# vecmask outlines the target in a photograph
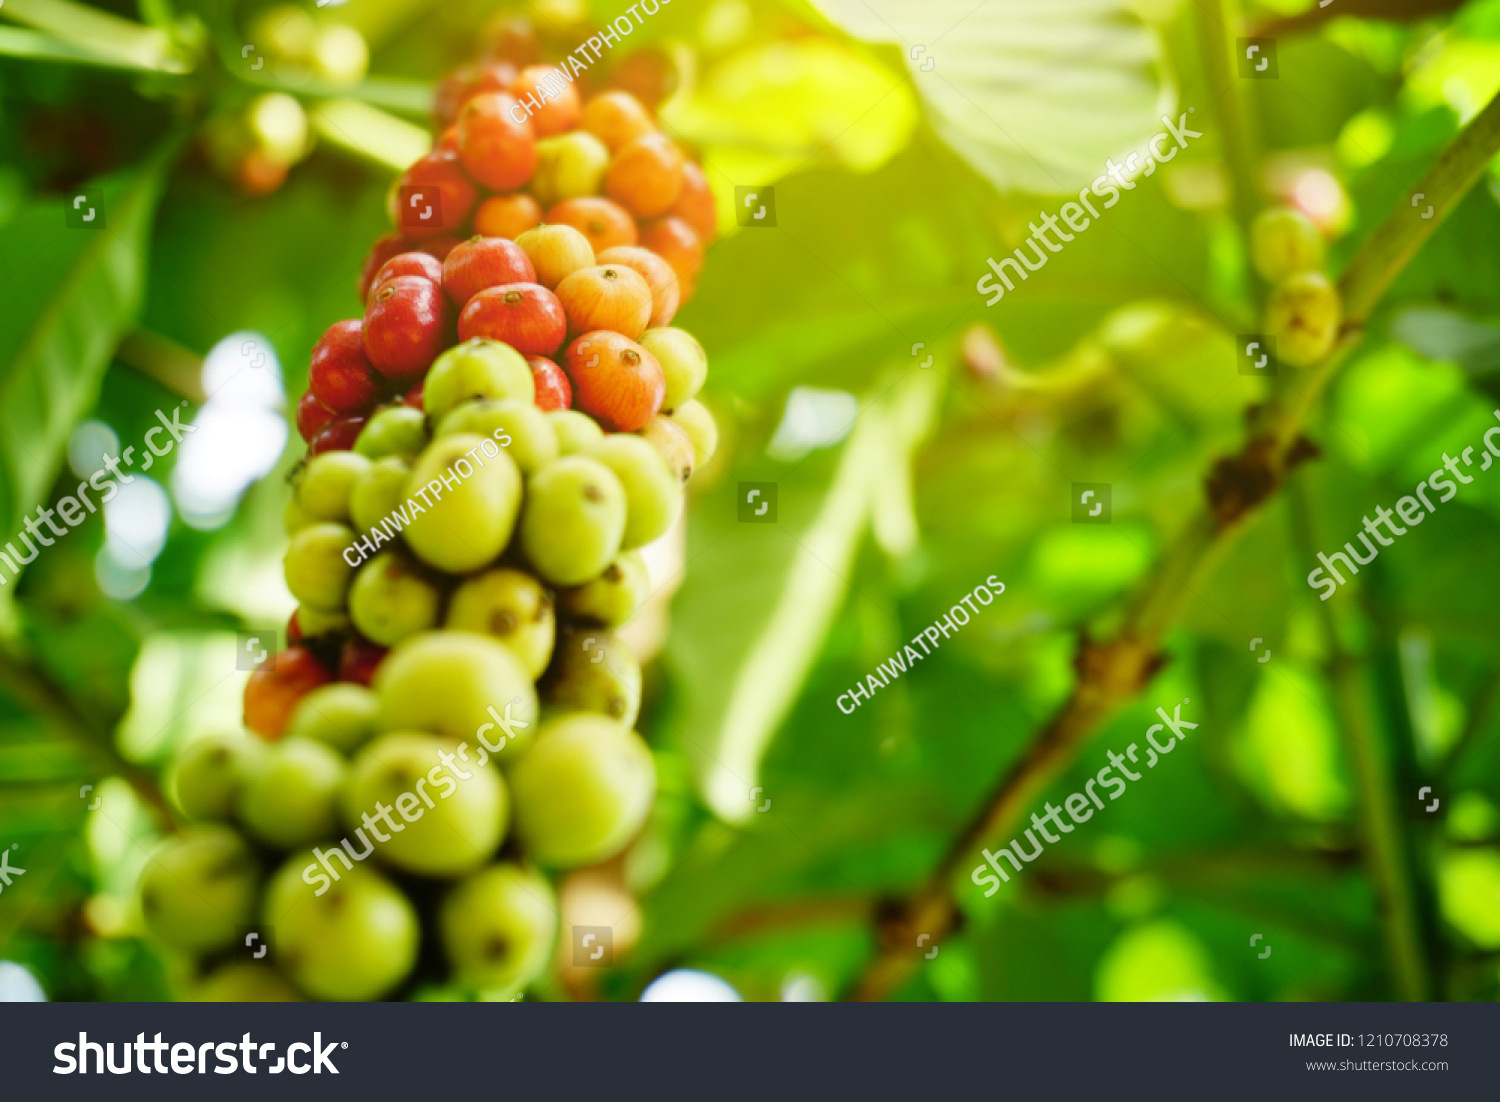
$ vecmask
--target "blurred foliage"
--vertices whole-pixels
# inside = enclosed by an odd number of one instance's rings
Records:
[[[1500,0],[1385,23],[1338,17],[1281,40],[1279,81],[1241,82],[1263,172],[1231,182],[1195,4],[995,0],[964,21],[970,3],[674,0],[589,72],[599,88],[631,50],[661,51],[676,81],[661,118],[703,157],[725,224],[681,323],[708,349],[723,445],[691,507],[686,573],[642,721],[668,779],[625,875],[644,896],[644,936],[601,992],[631,998],[663,967],[685,963],[719,972],[749,998],[779,998],[788,984],[836,995],[868,960],[880,902],[916,886],[1072,686],[1076,635],[1104,630],[1201,496],[1203,471],[1239,440],[1243,411],[1268,385],[1236,373],[1232,342],[1256,314],[1243,240],[1227,205],[1230,184],[1252,187],[1257,205],[1285,197],[1313,170],[1335,179],[1347,217],[1330,234],[1334,273],[1500,82]],[[1040,798],[1061,800],[1150,724],[1155,706],[1190,698],[1201,729],[1148,783],[987,899],[957,884],[965,924],[902,992],[927,999],[1391,998],[1375,895],[1359,858],[1358,794],[1330,671],[1353,662],[1402,800],[1436,778],[1452,800],[1446,821],[1399,823],[1422,903],[1424,949],[1444,998],[1494,998],[1500,989],[1500,732],[1497,727],[1500,483],[1480,477],[1338,593],[1331,621],[1303,580],[1319,550],[1330,550],[1492,425],[1500,336],[1500,169],[1462,204],[1400,277],[1310,430],[1323,453],[1229,550],[1169,641],[1169,665]],[[161,365],[115,353],[136,324],[199,356],[234,331],[263,333],[280,357],[287,396],[303,392],[308,349],[331,322],[355,313],[358,265],[385,223],[384,196],[434,83],[471,54],[494,0],[365,0],[303,13],[362,33],[372,75],[340,85],[298,68],[252,69],[250,30],[271,5],[217,0],[109,0],[97,6],[141,32],[111,51],[57,23],[57,0],[6,0],[0,32],[0,282],[0,514],[9,536],[29,509],[69,492],[68,435],[88,417],[129,443],[178,400]],[[133,878],[172,814],[149,777],[185,735],[239,720],[232,631],[280,625],[293,605],[279,582],[280,510],[297,443],[222,527],[200,531],[175,514],[144,593],[114,601],[95,584],[104,524],[95,516],[3,588],[0,706],[0,840],[28,872],[0,894],[0,957],[25,962],[53,998],[151,999],[181,990],[185,970],[140,939]],[[1190,105],[1204,135],[992,310],[973,283],[1027,226]],[[311,118],[308,145],[268,190],[216,171],[203,128],[273,90],[292,96]],[[850,716],[833,702],[991,574],[1007,593]],[[860,411],[791,457],[767,450],[798,387],[848,392]],[[538,2],[525,9],[557,57],[628,4]],[[776,186],[776,230],[738,231],[734,186]],[[1071,482],[1112,484],[1112,525],[1069,524]],[[778,525],[737,523],[738,482],[778,483]],[[76,187],[102,188],[105,229],[69,230],[61,207]],[[976,321],[998,330],[1006,370],[982,373],[963,333]],[[1316,7],[1291,0],[1246,10],[1259,23]]]

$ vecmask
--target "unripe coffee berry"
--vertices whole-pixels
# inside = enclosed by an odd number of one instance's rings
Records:
[[[529,257],[515,242],[502,238],[488,238],[476,236],[456,247],[443,263],[441,282],[450,300],[460,310],[478,293],[487,288],[508,284],[536,282],[536,272]]]
[[[355,542],[356,534],[344,524],[323,522],[302,528],[291,540],[284,561],[287,586],[299,602],[314,609],[333,612],[343,609],[353,570],[343,552]]]
[[[359,570],[349,591],[349,612],[355,627],[367,638],[382,645],[391,646],[436,624],[441,604],[441,594],[415,565],[394,551],[382,551]]]
[[[638,433],[657,450],[681,484],[687,484],[696,468],[696,451],[691,438],[683,427],[662,414],[656,414]]]
[[[401,384],[417,378],[433,361],[442,349],[450,321],[449,307],[442,291],[428,279],[414,276],[398,276],[374,293],[365,314],[363,331],[366,354],[374,367],[391,380]]]
[[[444,352],[433,365],[427,378],[424,398],[428,415],[436,422],[460,404],[476,398],[517,399],[529,404],[535,400],[535,388],[530,367],[522,356],[508,345],[482,338],[473,338]]]
[[[522,192],[509,195],[490,197],[482,202],[475,213],[473,226],[475,233],[487,237],[498,237],[516,240],[520,235],[541,223],[543,208],[535,197]]]
[[[566,200],[552,207],[545,216],[545,222],[566,224],[580,231],[588,240],[596,255],[606,249],[619,245],[633,245],[638,243],[639,233],[634,217],[622,207],[606,198],[586,197]]]
[[[460,156],[470,175],[486,187],[496,191],[510,191],[521,187],[531,177],[536,161],[535,133],[516,98],[504,92],[489,92],[472,96],[460,111],[457,122]]]
[[[670,419],[684,429],[692,440],[695,451],[695,466],[700,469],[709,462],[716,450],[718,441],[718,430],[712,415],[698,399],[692,399],[682,404],[670,414]]]
[[[610,164],[610,152],[600,140],[585,131],[576,131],[539,140],[537,168],[528,188],[545,208],[565,200],[597,195],[600,191]]]
[[[463,309],[458,322],[458,336],[462,342],[479,336],[502,342],[524,355],[553,355],[564,341],[568,323],[562,304],[552,292],[537,283],[519,282],[490,288],[477,293]]]
[[[332,451],[313,457],[299,474],[296,489],[297,500],[306,514],[317,521],[345,522],[349,520],[349,501],[354,485],[372,466],[370,459],[351,451]]]
[[[471,632],[492,636],[506,645],[519,660],[533,679],[540,677],[547,667],[553,652],[555,633],[554,601],[548,590],[529,574],[509,568],[499,568],[468,578],[452,595],[445,625],[450,630]]]
[[[536,472],[528,486],[520,523],[520,545],[528,560],[544,580],[555,586],[580,586],[600,575],[619,552],[626,521],[626,496],[616,475],[601,462],[578,455],[566,456]]]
[[[1324,261],[1324,242],[1316,226],[1304,214],[1289,205],[1265,209],[1255,218],[1250,231],[1251,257],[1257,272],[1269,283],[1274,284],[1294,274],[1320,269]]]
[[[669,411],[677,408],[697,394],[706,379],[708,368],[706,355],[700,343],[688,332],[680,328],[667,327],[649,329],[639,337],[639,343],[656,358],[663,371],[665,386],[662,408]]]
[[[645,280],[652,294],[652,310],[648,325],[653,328],[668,325],[679,308],[680,300],[679,280],[675,272],[663,258],[640,246],[617,246],[605,251],[598,259],[600,265],[617,265],[630,268]]]
[[[536,270],[536,282],[553,290],[563,279],[577,271],[595,266],[595,255],[587,237],[573,226],[561,224],[544,224],[529,230],[516,239],[516,243],[530,258]]]
[[[635,139],[617,150],[605,175],[604,186],[605,194],[640,218],[649,218],[665,214],[679,198],[682,185],[684,158],[675,144],[663,134],[651,133]]]
[[[558,284],[556,295],[566,313],[569,332],[575,335],[596,330],[609,330],[633,340],[644,332],[650,320],[653,304],[651,289],[637,272],[622,265],[602,265],[572,273]]]
[[[372,460],[394,455],[413,456],[419,453],[426,444],[428,436],[425,424],[425,417],[420,410],[403,405],[389,407],[374,414],[366,424],[354,445],[354,451]]]
[[[681,480],[678,474],[670,469],[661,454],[642,437],[626,433],[610,434],[588,449],[587,456],[605,464],[615,473],[625,491],[627,503],[627,521],[620,547],[628,550],[649,544],[667,531],[679,512],[682,499]]]
[[[633,432],[645,425],[661,407],[665,386],[661,367],[648,351],[617,332],[597,330],[582,335],[569,346],[564,358],[564,367],[573,386],[574,408],[588,414],[610,432]]]
[[[557,436],[560,455],[564,456],[584,453],[593,443],[603,439],[604,431],[592,417],[575,409],[549,411],[547,416]]]
[[[1265,328],[1267,335],[1275,338],[1278,359],[1293,366],[1307,367],[1323,359],[1333,348],[1342,321],[1340,297],[1337,290],[1322,272],[1302,272],[1283,281],[1274,288],[1266,308]]]
[[[365,352],[361,319],[350,319],[334,323],[313,347],[309,369],[309,390],[322,405],[337,413],[356,413],[369,409],[379,400],[384,383],[376,374]]]

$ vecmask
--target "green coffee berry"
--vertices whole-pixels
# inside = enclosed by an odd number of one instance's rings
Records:
[[[459,433],[468,433],[494,439],[504,447],[523,475],[529,477],[534,471],[558,458],[559,453],[556,434],[543,411],[532,404],[513,399],[500,400],[479,399],[466,402],[454,409],[443,419],[436,432],[438,437]]]
[[[496,993],[493,997],[505,997],[536,979],[546,968],[557,932],[557,903],[549,882],[539,873],[509,864],[497,864],[481,870],[455,885],[439,907],[438,925],[444,949],[459,982]]]
[[[403,532],[407,543],[422,562],[450,573],[467,573],[493,563],[510,540],[521,503],[522,481],[515,463],[493,439],[462,433],[437,438],[419,458],[408,481],[406,497],[419,500],[426,508],[416,514]],[[486,454],[485,444],[496,453]]]
[[[642,680],[639,663],[627,645],[605,630],[564,629],[559,632],[553,659],[540,685],[542,702],[559,710],[588,712],[604,715],[628,728],[634,725],[640,709]]]
[[[545,413],[556,434],[559,448],[559,454],[563,456],[582,453],[591,445],[604,437],[604,431],[591,417],[577,410],[555,410]]]
[[[295,493],[288,498],[283,510],[283,525],[285,533],[289,536],[294,535],[303,528],[317,521],[303,509]]]
[[[1267,304],[1265,326],[1266,334],[1276,340],[1276,353],[1279,360],[1296,367],[1307,367],[1322,360],[1332,349],[1337,337],[1342,319],[1340,298],[1337,290],[1322,272],[1303,272],[1287,278],[1274,288]]]
[[[356,530],[362,535],[367,535],[406,503],[406,486],[411,470],[411,464],[404,456],[390,455],[376,461],[354,486],[350,500],[350,516]]]
[[[191,991],[187,1001],[245,1003],[304,1001],[303,997],[289,981],[273,969],[258,964],[240,963],[223,966]]]
[[[553,650],[555,631],[554,601],[548,591],[531,575],[509,568],[499,568],[465,580],[452,595],[446,621],[447,628],[493,636],[506,645],[520,660],[528,675],[535,680],[545,670]]]
[[[632,550],[624,552],[598,577],[582,586],[559,591],[557,599],[559,610],[571,619],[592,623],[611,630],[628,621],[644,603],[650,591],[649,574],[641,553]]]
[[[227,820],[232,817],[235,800],[256,757],[265,750],[265,743],[239,733],[217,732],[194,739],[179,750],[171,773],[177,803],[188,818],[196,821]]]
[[[662,457],[680,484],[685,485],[690,479],[696,466],[697,454],[692,439],[680,424],[666,416],[657,414],[637,433],[653,446]]]
[[[666,386],[661,408],[668,411],[675,410],[698,393],[706,379],[708,368],[706,354],[698,340],[685,330],[673,327],[662,327],[646,330],[637,342],[653,355],[662,368]]]
[[[716,450],[718,442],[718,429],[711,414],[700,401],[694,399],[683,403],[670,415],[670,419],[685,430],[693,443],[695,454],[695,468],[700,469],[709,462]]]
[[[1301,212],[1289,206],[1280,206],[1263,210],[1252,223],[1250,234],[1251,257],[1256,270],[1268,283],[1275,284],[1292,275],[1321,268],[1324,262],[1324,242],[1316,226]]]
[[[440,592],[410,560],[396,551],[381,551],[359,570],[349,591],[349,609],[352,622],[367,639],[384,646],[392,646],[404,639],[434,626],[438,620],[442,598]]]
[[[331,611],[316,609],[306,606],[299,606],[297,613],[298,622],[302,635],[306,638],[316,638],[330,633],[347,631],[350,625],[350,619],[341,611]]]
[[[288,587],[298,601],[317,610],[337,612],[343,608],[353,572],[343,553],[355,540],[355,533],[345,525],[323,522],[304,527],[293,536],[284,560],[284,571]]]
[[[610,162],[609,148],[594,135],[584,130],[575,130],[567,133],[540,139],[536,144],[536,167],[528,187],[544,210],[568,199],[597,195],[601,192],[603,179]]]
[[[337,796],[345,780],[344,761],[336,751],[322,742],[301,738],[283,738],[259,757],[239,793],[236,803],[236,815],[254,838],[284,850],[330,836],[337,825]]]
[[[473,338],[444,352],[432,365],[424,383],[423,402],[426,413],[436,424],[450,411],[466,401],[476,398],[515,399],[533,404],[535,397],[535,388],[530,368],[521,354],[506,344],[483,338]]]
[[[415,456],[427,445],[428,437],[424,412],[403,405],[386,408],[375,414],[364,426],[354,444],[354,451],[374,461],[390,456]]]
[[[370,468],[370,460],[364,456],[348,451],[328,451],[311,458],[299,476],[296,496],[305,514],[319,521],[347,522],[349,518],[349,502],[353,486]]]
[[[625,549],[639,547],[651,542],[666,532],[676,518],[682,499],[681,481],[658,451],[642,437],[630,434],[611,434],[588,449],[587,456],[608,466],[616,475],[625,491],[627,506],[627,519],[621,545]]]
[[[316,740],[344,754],[352,753],[379,730],[379,704],[377,694],[363,686],[349,682],[333,682],[319,687],[306,694],[296,705],[286,728],[285,737]]]
[[[257,862],[245,842],[231,828],[217,824],[192,827],[164,843],[144,869],[141,878],[141,910],[150,934],[167,945],[190,952],[213,950],[233,943],[237,927],[251,922],[259,873]]]
[[[599,575],[618,553],[626,527],[627,501],[624,488],[611,469],[594,458],[567,455],[537,472],[530,481],[520,525],[520,542],[525,555],[543,579],[557,586],[580,585]]]

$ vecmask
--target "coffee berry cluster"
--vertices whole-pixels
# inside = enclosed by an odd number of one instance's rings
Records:
[[[570,87],[527,117],[511,108],[552,68],[518,68],[502,59],[462,72],[441,87],[437,147],[403,174],[392,193],[398,231],[376,243],[360,282],[364,316],[333,324],[315,346],[296,425],[309,446],[286,511],[286,583],[300,605],[288,625],[289,646],[251,675],[244,697],[245,734],[210,734],[188,742],[172,767],[171,789],[191,826],[167,843],[142,874],[142,914],[154,937],[193,956],[210,973],[204,998],[371,999],[431,991],[507,999],[537,978],[552,959],[560,919],[549,872],[602,863],[619,854],[641,829],[656,793],[655,761],[634,727],[641,703],[641,667],[616,631],[649,596],[643,547],[665,534],[681,509],[684,484],[716,447],[715,421],[695,398],[708,371],[701,345],[670,321],[691,290],[716,224],[704,176],[629,93],[607,90],[586,102]],[[274,933],[274,966],[223,963],[251,925]],[[413,224],[399,197],[412,195],[441,218]]]
[[[1342,306],[1338,290],[1322,270],[1325,259],[1324,241],[1317,227],[1303,214],[1291,206],[1277,206],[1262,211],[1252,224],[1250,236],[1251,258],[1257,272],[1271,287],[1264,320],[1265,335],[1275,339],[1278,359],[1294,367],[1308,367],[1324,359],[1333,350],[1342,322]]]

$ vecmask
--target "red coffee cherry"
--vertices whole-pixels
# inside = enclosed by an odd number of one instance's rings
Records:
[[[466,65],[446,77],[439,85],[434,104],[434,119],[439,129],[451,126],[464,104],[475,94],[486,91],[507,91],[516,78],[516,66],[505,62],[498,62],[482,66]]]
[[[486,288],[515,283],[531,283],[535,281],[536,272],[527,254],[512,241],[502,238],[474,237],[455,248],[442,264],[441,282],[450,300],[461,309],[477,294]]]
[[[525,357],[532,371],[535,388],[535,405],[545,411],[570,409],[572,402],[572,390],[567,376],[553,360],[540,356],[530,355]]]
[[[556,66],[538,65],[523,69],[508,89],[522,104],[522,113],[528,113],[536,137],[544,137],[562,133],[575,128],[582,113],[581,100],[577,86],[560,73]],[[538,109],[527,102],[529,96],[538,102],[542,100],[542,85],[545,80],[549,97]]]
[[[485,56],[491,60],[508,62],[518,67],[534,64],[541,58],[541,48],[533,22],[526,17],[509,13],[495,15],[486,26],[481,38],[486,44]]]
[[[416,162],[399,177],[388,196],[388,211],[393,223],[408,237],[419,238],[458,231],[465,225],[478,199],[478,190],[465,172],[458,154],[450,150],[436,149]],[[440,209],[419,199],[415,206],[411,206],[409,192],[404,199],[402,188],[419,188],[430,189],[436,187],[440,196]],[[431,209],[431,220],[421,219],[418,215]]]
[[[653,328],[668,325],[679,307],[680,301],[679,281],[675,272],[665,260],[648,249],[638,246],[618,246],[607,250],[597,258],[599,264],[629,267],[643,278],[651,291],[653,305],[648,327]]]
[[[373,294],[364,318],[364,340],[366,353],[373,366],[390,380],[403,384],[418,378],[442,350],[450,322],[449,307],[441,289],[425,277],[397,276]]]
[[[393,257],[406,252],[417,251],[428,254],[441,261],[454,246],[459,243],[458,239],[444,235],[433,236],[418,240],[405,237],[397,232],[391,232],[378,239],[365,260],[360,276],[359,289],[360,302],[366,303],[380,268]]]
[[[649,111],[630,93],[623,91],[608,91],[594,98],[585,106],[582,117],[582,127],[601,139],[613,154],[632,141],[654,131],[655,126]]]
[[[638,273],[622,265],[604,265],[580,270],[564,278],[555,290],[566,314],[569,332],[576,334],[603,329],[611,330],[633,340],[646,330],[651,317],[653,305],[651,289]]]
[[[588,414],[610,432],[633,432],[644,426],[660,408],[665,392],[665,381],[661,367],[652,355],[639,345],[617,332],[597,330],[583,334],[570,344],[565,354],[564,367],[572,385],[574,407]]]
[[[495,191],[516,190],[528,181],[536,164],[535,132],[515,98],[505,92],[484,92],[473,96],[464,106],[458,116],[459,151],[463,164],[476,181]]]
[[[425,377],[402,396],[402,403],[418,410],[424,410],[423,399],[423,393],[425,382]]]
[[[345,643],[339,658],[338,680],[369,686],[377,669],[385,657],[388,649],[369,642],[359,637],[352,637]]]
[[[460,343],[478,336],[503,342],[524,355],[553,355],[562,344],[567,330],[567,319],[562,305],[552,292],[536,283],[513,283],[483,290],[470,299],[459,317],[458,334]]]
[[[713,194],[705,173],[699,165],[689,161],[684,163],[682,188],[680,194],[668,213],[683,219],[694,231],[700,240],[700,246],[705,246],[715,238],[717,227],[717,217]]]
[[[593,197],[583,197],[560,202],[547,212],[545,222],[569,225],[583,233],[596,254],[614,246],[637,244],[639,235],[635,220],[628,211],[608,199]]]
[[[703,242],[689,224],[681,218],[670,215],[645,224],[641,230],[641,245],[665,259],[677,274],[679,280],[681,304],[685,305],[691,296],[697,275],[703,264]]]
[[[299,401],[296,412],[296,422],[299,435],[306,441],[310,441],[336,414],[321,403],[310,389]]]
[[[286,630],[287,641],[289,645],[300,643],[304,639],[298,616],[298,610],[294,610],[287,623]]]
[[[365,354],[362,333],[362,322],[358,319],[349,319],[335,323],[326,331],[312,350],[309,371],[309,389],[324,406],[338,413],[352,413],[367,410],[377,402],[382,392],[381,382]]]
[[[306,693],[331,680],[329,673],[306,646],[294,645],[269,658],[251,676],[245,688],[243,719],[245,726],[267,740],[278,740],[284,732],[293,709]]]
[[[474,217],[474,233],[487,237],[499,237],[513,240],[523,233],[539,225],[542,220],[542,209],[534,197],[522,191],[511,195],[490,197],[481,203]]]
[[[650,133],[634,139],[616,152],[605,175],[604,189],[607,196],[642,219],[665,214],[679,197],[682,187],[684,160],[681,152],[669,138],[659,133]]]
[[[377,289],[385,282],[398,276],[419,276],[441,285],[443,274],[443,261],[425,252],[407,252],[396,255],[384,263],[376,274],[371,286],[372,291]]]
[[[327,451],[352,450],[354,444],[368,419],[364,414],[359,415],[337,416],[326,423],[309,441],[308,455],[316,455]]]

